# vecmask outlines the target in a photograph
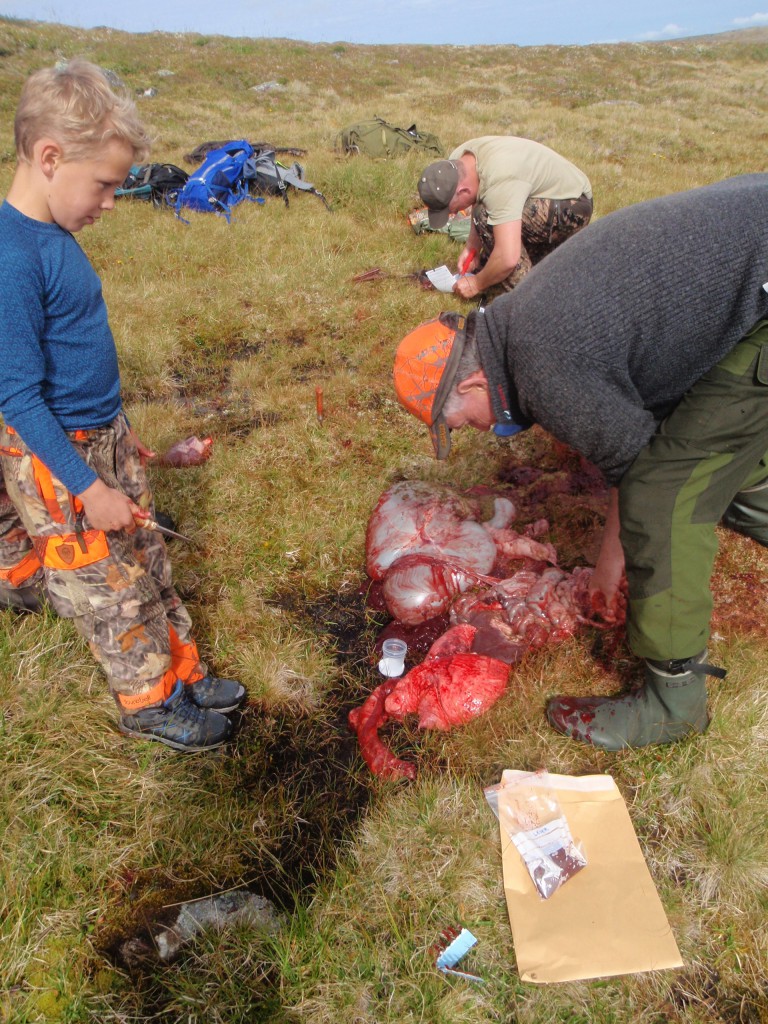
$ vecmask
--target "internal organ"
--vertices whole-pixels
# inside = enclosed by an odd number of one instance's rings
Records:
[[[417,481],[403,481],[392,486],[381,497],[369,521],[366,542],[366,568],[372,579],[383,580],[383,595],[388,610],[395,619],[408,625],[415,625],[447,611],[457,596],[480,584],[494,582],[488,575],[499,558],[523,558],[545,563],[556,563],[556,554],[552,546],[508,528],[515,514],[514,504],[506,497],[494,498],[494,516],[486,522],[479,522],[480,504],[445,488]]]
[[[419,728],[446,730],[461,725],[482,714],[497,701],[506,689],[509,665],[490,657],[469,653],[477,629],[467,623],[453,627],[437,640],[423,662],[398,681],[387,680],[374,689],[362,706],[351,710],[348,721],[357,734],[362,754],[373,774],[393,778],[416,778],[416,765],[399,758],[384,744],[379,735],[379,729],[392,719],[402,721],[408,714],[415,713],[419,716]]]
[[[594,604],[588,588],[593,571],[589,568],[577,568],[571,573],[552,566],[540,571],[520,570],[508,579],[499,581],[481,591],[463,595],[454,601],[451,611],[451,622],[472,624],[476,629],[472,649],[512,664],[517,663],[529,649],[564,639],[574,634],[581,625],[588,623],[605,627],[608,623]]]
[[[488,710],[505,691],[509,672],[509,665],[491,657],[470,653],[461,653],[450,656],[427,659],[408,673],[385,699],[385,711],[391,717],[401,721],[410,713],[418,714],[418,728],[448,731],[454,727],[463,725]]]
[[[384,492],[370,518],[366,538],[366,569],[371,579],[382,580],[396,561],[404,556],[417,554],[447,561],[456,561],[466,570],[482,574],[490,573],[496,559],[496,544],[490,530],[506,528],[516,515],[513,503],[507,498],[494,499],[494,517],[486,523],[479,522],[480,504],[448,488],[419,481],[400,481]]]
[[[451,562],[425,554],[410,554],[397,559],[391,566],[384,577],[383,595],[388,611],[399,621],[409,625],[415,625],[441,614],[450,607],[455,597],[488,578],[465,568],[457,562]]]

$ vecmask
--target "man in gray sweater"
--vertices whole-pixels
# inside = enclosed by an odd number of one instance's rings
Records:
[[[510,435],[536,422],[598,466],[612,488],[603,542],[591,585],[612,601],[625,570],[629,589],[627,632],[630,649],[646,661],[641,685],[615,697],[555,697],[548,704],[548,720],[559,732],[606,749],[670,742],[707,728],[706,675],[725,675],[705,662],[712,605],[709,583],[717,547],[715,528],[720,521],[768,546],[768,174],[752,174],[631,206],[590,225],[541,262],[513,292],[465,319],[449,313],[416,329],[400,343],[395,363],[395,387],[401,403],[429,426],[438,458],[448,456],[451,429],[466,425]]]

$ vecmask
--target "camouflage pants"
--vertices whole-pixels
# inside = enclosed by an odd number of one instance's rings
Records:
[[[18,435],[5,426],[0,431],[0,461],[7,500],[0,499],[0,568],[7,569],[0,587],[14,589],[13,567],[36,560],[35,579],[44,574],[48,600],[59,615],[72,619],[106,673],[112,693],[123,708],[134,709],[165,699],[178,679],[193,681],[206,673],[191,635],[191,620],[171,581],[171,569],[164,542],[157,533],[138,528],[132,536],[122,531],[107,533],[90,529],[79,502],[26,447]],[[70,439],[84,460],[106,484],[127,494],[138,506],[151,511],[152,501],[144,470],[123,414],[107,427],[70,433]]]
[[[0,608],[10,607],[22,611],[40,611],[45,597],[44,570],[34,550],[31,538],[20,522],[18,513],[6,491],[2,468],[0,463]]]
[[[521,229],[522,237],[520,261],[509,276],[493,288],[498,291],[511,291],[533,266],[569,237],[588,224],[591,218],[593,206],[593,200],[583,195],[577,199],[554,200],[543,198],[530,198],[524,206]],[[493,227],[488,224],[486,207],[481,203],[476,203],[472,210],[473,225],[482,243],[478,260],[478,269],[482,269],[489,259],[494,246]]]

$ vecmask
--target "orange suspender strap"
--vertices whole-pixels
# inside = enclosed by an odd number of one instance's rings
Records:
[[[33,474],[39,495],[53,521],[60,523],[65,523],[66,519],[56,496],[52,474],[48,468],[36,455],[32,454],[32,460]]]
[[[41,563],[36,552],[33,549],[24,555],[20,561],[10,568],[4,569],[0,569],[0,580],[8,583],[14,587],[20,587],[41,567]]]
[[[182,642],[173,626],[169,623],[169,628],[171,659],[171,666],[177,678],[188,684],[195,682],[203,678],[204,674],[200,667],[200,660],[195,641]]]

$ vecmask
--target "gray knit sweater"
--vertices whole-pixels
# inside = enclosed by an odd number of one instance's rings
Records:
[[[531,271],[514,291],[496,300],[477,320],[478,343],[497,421],[531,419],[585,455],[615,485],[684,392],[733,348],[757,321],[768,318],[768,233],[768,174],[752,174],[634,205],[604,217],[566,241]]]

